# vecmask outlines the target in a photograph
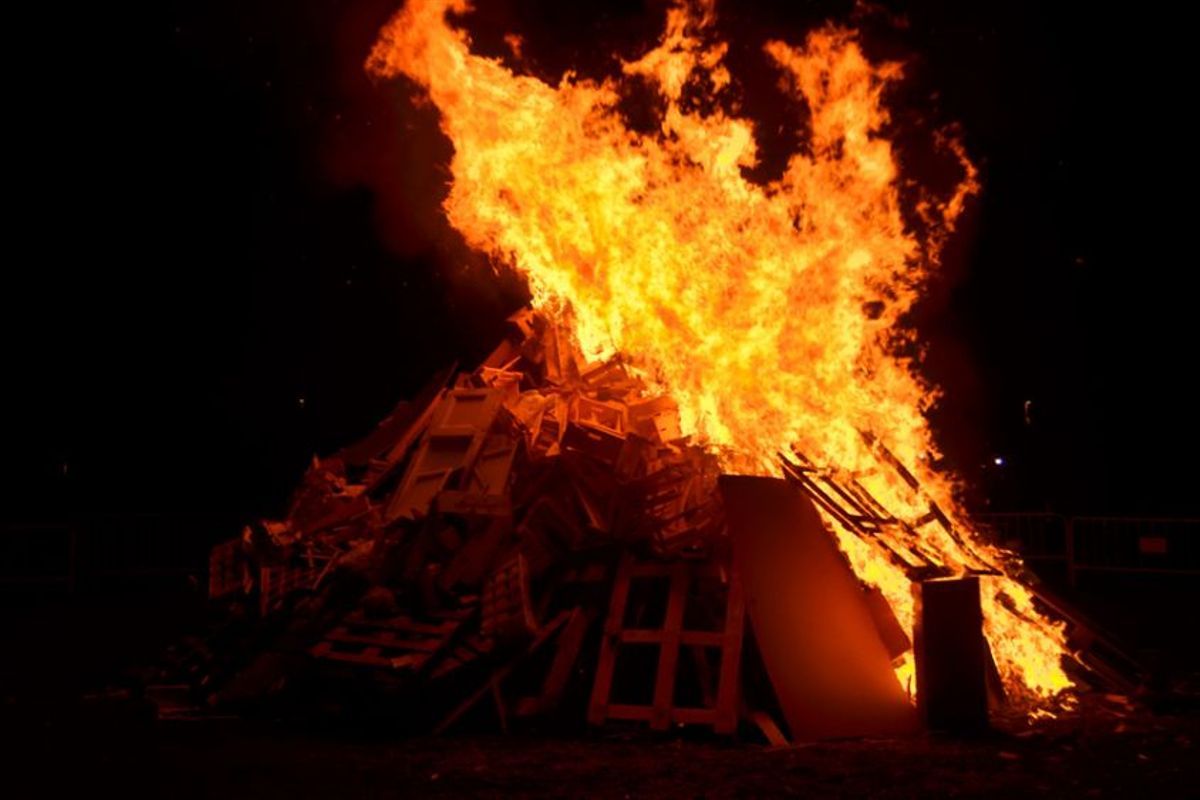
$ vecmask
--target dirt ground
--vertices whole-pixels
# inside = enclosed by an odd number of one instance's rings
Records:
[[[574,797],[627,798],[827,797],[866,798],[959,797],[1077,797],[1200,798],[1200,707],[1192,690],[1188,702],[1159,707],[1156,713],[1104,694],[1086,695],[1074,716],[1030,726],[1000,719],[994,733],[971,740],[931,737],[898,740],[822,742],[772,750],[747,733],[742,742],[723,742],[695,737],[654,737],[636,730],[595,733],[404,738],[391,729],[226,719],[156,722],[147,704],[104,695],[122,665],[150,661],[199,608],[166,601],[147,603],[138,595],[124,599],[88,598],[0,612],[9,647],[0,652],[0,798],[95,797],[211,798]],[[1161,614],[1154,608],[1135,607],[1130,630],[1148,635],[1148,642],[1195,643],[1192,637],[1180,637],[1179,614]],[[1200,676],[1193,653],[1170,652],[1174,664],[1185,668],[1193,690]],[[1163,634],[1149,638],[1147,621],[1162,620]],[[1175,609],[1196,607],[1190,600],[1169,605]]]
[[[973,740],[937,738],[827,742],[774,749],[755,744],[657,738],[634,732],[564,739],[529,735],[402,739],[378,732],[339,732],[233,720],[157,722],[109,714],[84,720],[48,721],[5,745],[16,771],[7,770],[16,797],[76,796],[82,788],[90,796],[199,798],[550,797],[656,798],[801,797],[875,798],[1024,796],[1181,798],[1200,796],[1200,715],[1126,712],[1102,699],[1080,717],[1042,723],[1035,729],[993,733]]]

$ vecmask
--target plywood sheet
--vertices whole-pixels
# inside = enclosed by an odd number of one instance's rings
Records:
[[[783,480],[745,476],[722,476],[719,481],[735,552],[743,578],[749,615],[762,656],[794,740],[864,736],[885,736],[915,732],[919,727],[917,715],[895,676],[886,649],[876,629],[861,585],[842,557],[813,504]]]

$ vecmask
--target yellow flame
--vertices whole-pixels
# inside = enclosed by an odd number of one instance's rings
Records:
[[[728,470],[775,475],[778,453],[794,447],[853,476],[903,520],[919,518],[933,499],[969,538],[969,550],[940,529],[923,528],[920,547],[953,570],[1013,560],[975,539],[954,499],[953,480],[929,466],[938,456],[924,412],[936,397],[896,346],[913,337],[899,322],[914,302],[967,198],[977,190],[974,168],[955,142],[946,143],[962,164],[963,178],[950,198],[917,209],[931,230],[920,238],[905,225],[894,147],[880,132],[888,121],[882,93],[902,72],[897,64],[871,64],[850,30],[830,26],[813,32],[799,48],[776,40],[765,45],[788,90],[810,110],[806,146],[791,157],[781,178],[763,185],[745,178],[744,169],[757,164],[754,124],[723,109],[718,95],[732,80],[722,61],[727,46],[711,36],[712,5],[672,7],[659,45],[623,66],[622,76],[598,81],[567,74],[555,85],[511,71],[499,61],[471,53],[468,36],[446,18],[470,10],[464,0],[412,0],[386,25],[366,65],[377,76],[404,75],[419,85],[440,112],[442,129],[454,145],[446,216],[470,245],[516,268],[528,280],[535,308],[570,327],[589,359],[621,354],[643,377],[678,401],[683,431],[718,450]],[[1071,685],[1061,666],[1063,631],[1033,610],[1030,592],[1009,577],[984,580],[985,630],[1008,686],[1045,697]],[[913,623],[911,587],[904,572],[846,530],[835,530],[860,578],[882,589],[906,629]],[[663,102],[661,129],[649,135],[632,131],[617,111],[619,81],[646,80]],[[920,479],[923,497],[885,466],[859,431],[871,431]]]

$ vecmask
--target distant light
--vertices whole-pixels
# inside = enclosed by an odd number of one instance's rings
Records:
[[[305,405],[305,398],[302,396],[297,398],[297,400],[299,407],[303,408]]]
[[[1003,458],[999,456],[997,456],[993,459],[993,463],[997,466],[1003,466],[1005,462]]]

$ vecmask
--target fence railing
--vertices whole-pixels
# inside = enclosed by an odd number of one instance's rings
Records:
[[[1020,553],[1027,562],[1061,562],[1065,567],[1068,583],[1077,586],[1080,573],[1095,572],[1137,574],[1200,575],[1200,519],[1067,516],[1055,514],[1008,513],[980,515],[975,518],[993,530],[998,540]]]
[[[109,583],[123,579],[180,577],[205,572],[209,545],[236,535],[238,523],[230,518],[186,517],[159,515],[105,515],[71,523],[0,525],[0,587],[37,587],[73,591],[82,584]],[[1077,585],[1079,574],[1089,572],[1165,574],[1200,576],[1200,519],[1152,518],[1075,517],[1046,513],[1006,513],[978,515],[975,519],[992,530],[997,540],[1020,553],[1032,565],[1041,562],[1062,563],[1070,586]]]
[[[206,567],[208,550],[213,542],[232,536],[237,524],[226,518],[112,514],[91,516],[85,519],[62,523],[0,524],[0,588],[38,588],[73,592],[82,585],[109,584],[125,579],[148,578],[177,578],[192,574],[202,575]]]

